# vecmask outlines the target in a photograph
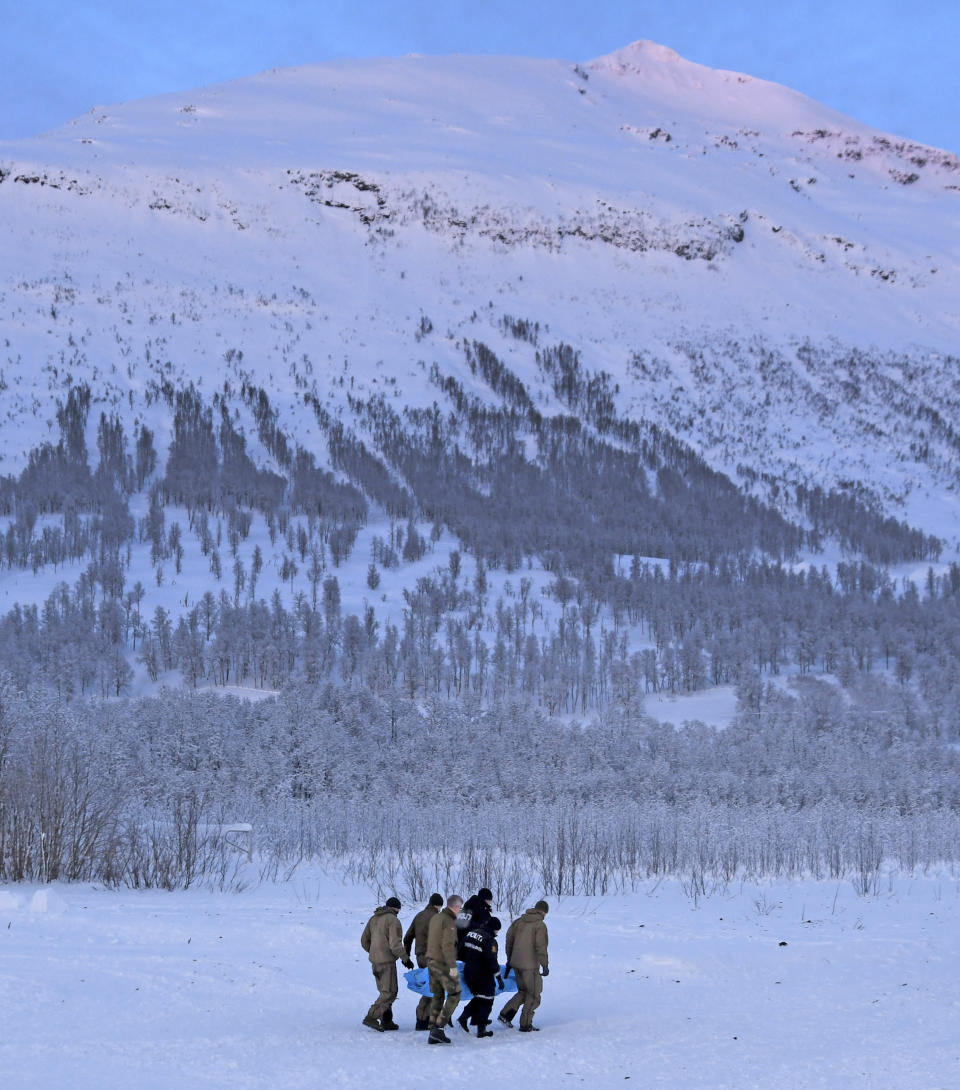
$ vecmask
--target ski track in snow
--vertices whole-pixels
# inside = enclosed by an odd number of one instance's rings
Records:
[[[358,938],[375,898],[314,871],[238,894],[110,891],[68,885],[47,893],[17,886],[0,887],[0,995],[5,1023],[0,1045],[0,1085],[20,1090],[207,1089],[301,1090],[306,1086],[417,1086],[452,1078],[464,1087],[504,1080],[536,1087],[643,1085],[674,1090],[881,1087],[891,1090],[947,1090],[960,1084],[960,1051],[955,1026],[960,1000],[960,888],[955,877],[892,878],[877,897],[860,899],[848,881],[738,887],[693,903],[676,883],[646,884],[630,895],[555,900],[548,918],[552,970],[536,1020],[543,1032],[529,1036],[497,1026],[494,1038],[482,1042],[453,1026],[451,1048],[427,1048],[425,1034],[412,1031],[415,995],[403,990],[394,1011],[402,1031],[379,1036],[359,1025],[376,989]],[[406,905],[400,915],[405,926],[419,906]]]

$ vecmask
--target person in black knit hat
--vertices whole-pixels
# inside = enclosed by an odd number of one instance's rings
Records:
[[[546,900],[538,900],[534,907],[515,920],[508,929],[505,943],[507,964],[504,975],[508,977],[512,967],[519,991],[502,1007],[497,1019],[505,1026],[512,1027],[512,1019],[522,1006],[520,1032],[535,1032],[540,1028],[533,1025],[533,1016],[540,1004],[542,989],[542,978],[549,975],[548,946],[548,934],[544,918],[550,909]]]
[[[471,926],[462,939],[460,949],[464,967],[464,980],[473,997],[468,1003],[457,1020],[462,1029],[469,1034],[468,1021],[476,1026],[478,1038],[490,1037],[494,1034],[487,1029],[497,987],[502,990],[503,984],[499,968],[497,935],[501,928],[501,921],[494,916],[479,925]]]
[[[367,923],[361,937],[361,947],[367,952],[379,993],[363,1020],[363,1024],[377,1031],[394,1030],[399,1028],[393,1019],[392,1006],[398,995],[397,960],[401,960],[407,969],[413,968],[413,963],[402,943],[402,930],[397,914],[402,906],[398,898],[390,896],[382,907],[377,908]]]
[[[461,948],[460,955],[462,960],[462,945],[467,931],[472,927],[486,924],[492,916],[493,893],[490,889],[483,887],[465,902],[457,921],[458,937],[458,943]]]
[[[429,925],[431,921],[443,907],[443,897],[438,893],[432,893],[427,904],[413,919],[403,939],[404,947],[409,958],[412,950],[419,968],[427,968],[427,950]],[[429,1030],[429,1014],[432,996],[427,995],[420,998],[416,1011],[416,1030]]]

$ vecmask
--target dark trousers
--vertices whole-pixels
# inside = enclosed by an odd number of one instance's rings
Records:
[[[483,1028],[489,1023],[494,1001],[493,997],[483,997],[475,996],[464,1006],[463,1017],[479,1028]]]
[[[465,974],[465,981],[473,997],[464,1007],[463,1016],[468,1019],[470,1023],[482,1029],[489,1023],[495,995],[495,980],[493,976],[473,977]]]

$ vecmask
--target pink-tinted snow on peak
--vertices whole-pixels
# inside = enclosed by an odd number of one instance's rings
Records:
[[[789,88],[741,73],[716,69],[685,59],[669,47],[646,40],[638,40],[618,50],[590,61],[585,67],[589,73],[650,99],[681,114],[711,121],[735,122],[757,126],[770,133],[827,124],[857,132],[863,127]]]

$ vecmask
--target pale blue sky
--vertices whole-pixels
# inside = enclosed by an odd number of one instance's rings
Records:
[[[0,140],[29,135],[51,128],[96,106],[248,75],[267,68],[316,62],[333,58],[420,53],[499,53],[587,60],[643,37],[663,43],[691,60],[780,82],[881,129],[960,153],[960,47],[960,0],[636,0],[482,1],[373,0],[166,0],[0,0]]]

